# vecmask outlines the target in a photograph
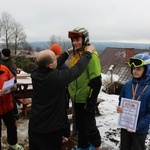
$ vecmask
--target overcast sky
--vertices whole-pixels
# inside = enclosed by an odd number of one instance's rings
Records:
[[[83,27],[89,30],[90,37],[90,41],[106,41],[141,42],[150,42],[150,0],[0,0],[0,16],[4,12],[8,12],[13,18],[23,26],[27,35],[27,41],[48,41],[52,35],[59,36],[64,39],[67,39],[69,29],[72,30],[76,27]]]

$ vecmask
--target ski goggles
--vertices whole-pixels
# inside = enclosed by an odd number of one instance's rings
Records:
[[[135,67],[139,67],[143,66],[147,64],[150,64],[150,59],[146,60],[145,61],[139,58],[137,58],[131,57],[128,63],[129,66],[133,66],[132,65]]]
[[[72,38],[70,39],[74,38],[77,39],[81,37],[82,37],[82,33],[77,32],[73,31],[69,31],[68,34],[68,38]]]

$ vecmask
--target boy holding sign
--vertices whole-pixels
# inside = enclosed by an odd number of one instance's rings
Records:
[[[145,143],[146,137],[148,133],[150,121],[150,74],[150,57],[149,55],[145,53],[140,53],[142,54],[138,54],[133,57],[131,57],[128,64],[131,66],[131,74],[133,75],[132,80],[128,81],[122,88],[119,98],[119,106],[117,107],[117,111],[118,113],[122,113],[124,108],[120,107],[121,100],[122,98],[126,98],[132,100],[136,100],[141,102],[138,119],[137,122],[136,131],[133,133],[128,127],[125,129],[121,128],[121,150],[145,150]]]

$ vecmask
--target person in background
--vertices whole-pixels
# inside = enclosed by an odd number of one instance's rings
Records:
[[[12,73],[15,78],[17,74],[17,68],[15,62],[12,58],[11,56],[11,52],[10,49],[4,48],[3,50],[2,48],[1,55],[1,64],[5,65],[11,72]]]
[[[122,88],[119,98],[119,106],[117,107],[117,111],[118,113],[122,113],[124,108],[120,107],[121,99],[122,98],[126,98],[131,100],[132,101],[136,100],[141,102],[139,114],[137,123],[136,132],[132,132],[127,128],[125,129],[121,128],[121,150],[144,150],[146,149],[145,145],[145,141],[149,130],[150,118],[150,57],[149,55],[145,53],[140,53],[142,54],[138,54],[133,57],[130,58],[129,62],[129,66],[131,66],[131,70],[132,78],[130,81],[126,82]]]
[[[16,122],[14,117],[13,108],[14,107],[12,99],[12,95],[6,91],[3,87],[4,82],[9,80],[13,78],[13,76],[12,74],[6,66],[2,65],[0,65],[0,119],[3,120],[4,123],[7,129],[7,141],[10,149],[15,150],[23,150],[22,146],[21,146],[16,142],[18,141],[17,136],[17,131]],[[16,89],[16,86],[15,86],[10,90],[12,91]],[[1,132],[0,134],[1,136]]]
[[[92,57],[85,71],[75,80],[69,84],[69,93],[74,106],[75,111],[76,123],[76,127],[78,131],[78,150],[87,150],[91,149],[95,150],[100,150],[101,141],[101,137],[99,131],[96,126],[95,114],[95,110],[97,98],[100,91],[101,83],[101,70],[100,59],[99,59],[97,51],[92,52]],[[76,28],[72,31],[68,31],[68,36],[71,40],[74,52],[70,60],[70,62],[69,66],[72,67],[81,59],[86,52],[90,45],[89,42],[89,35],[88,31],[84,28]]]
[[[66,127],[67,123],[66,120],[66,105],[65,103],[66,89],[65,87],[74,80],[81,75],[81,74],[86,68],[91,58],[92,52],[95,51],[95,47],[92,44],[85,53],[80,61],[73,67],[69,69],[65,69],[63,70],[57,69],[68,59],[69,55],[73,50],[69,50],[63,53],[60,57],[56,58],[56,56],[53,51],[49,50],[44,50],[38,53],[36,60],[38,68],[34,70],[31,74],[33,89],[32,103],[30,115],[29,120],[29,150],[49,150],[47,149],[55,150],[60,150],[62,145],[62,132]]]
[[[59,44],[55,43],[50,46],[50,50],[52,50],[55,54],[57,58],[62,54],[62,48]],[[61,65],[59,69],[69,69],[67,65],[66,64],[65,62],[63,65],[62,63],[62,67]]]
[[[49,49],[53,51],[55,54],[57,58],[62,54],[62,48],[59,44],[55,43],[51,45]]]
[[[70,98],[68,90],[68,86],[66,86],[66,94],[65,98],[66,108],[66,115],[67,121],[66,119],[67,125],[66,129],[64,129],[63,137],[63,141],[61,142],[66,143],[67,141],[65,140],[69,140],[65,138],[68,138],[70,135],[70,125],[68,121],[67,109],[69,109],[69,100]],[[50,50],[52,50],[55,54],[57,58],[62,54],[62,48],[59,44],[55,43],[50,46]],[[58,69],[62,70],[66,69],[70,69],[69,68],[66,64],[65,62],[63,65],[62,63],[62,67],[61,65]]]
[[[6,49],[2,49],[1,54],[1,64],[5,65],[11,72],[15,78],[15,83],[18,81],[16,80],[17,74],[17,68],[15,62],[11,57],[11,53],[10,49],[4,48]],[[18,120],[19,118],[18,110],[17,105],[17,100],[15,100],[14,95],[14,94],[12,91],[11,93],[13,97],[14,109],[13,107],[14,115],[15,119]]]

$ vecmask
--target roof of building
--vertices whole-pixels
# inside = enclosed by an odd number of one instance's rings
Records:
[[[35,58],[38,52],[34,51],[30,51],[30,52],[26,50],[20,50],[17,55],[18,56],[25,56],[29,58]]]
[[[119,82],[124,83],[129,80],[131,79],[131,70],[129,66],[128,65],[129,58],[135,55],[135,54],[142,53],[150,53],[150,50],[146,49],[142,49],[126,48],[120,48],[106,47],[100,56],[101,63],[102,69],[102,73],[107,74],[117,74],[119,77]]]

